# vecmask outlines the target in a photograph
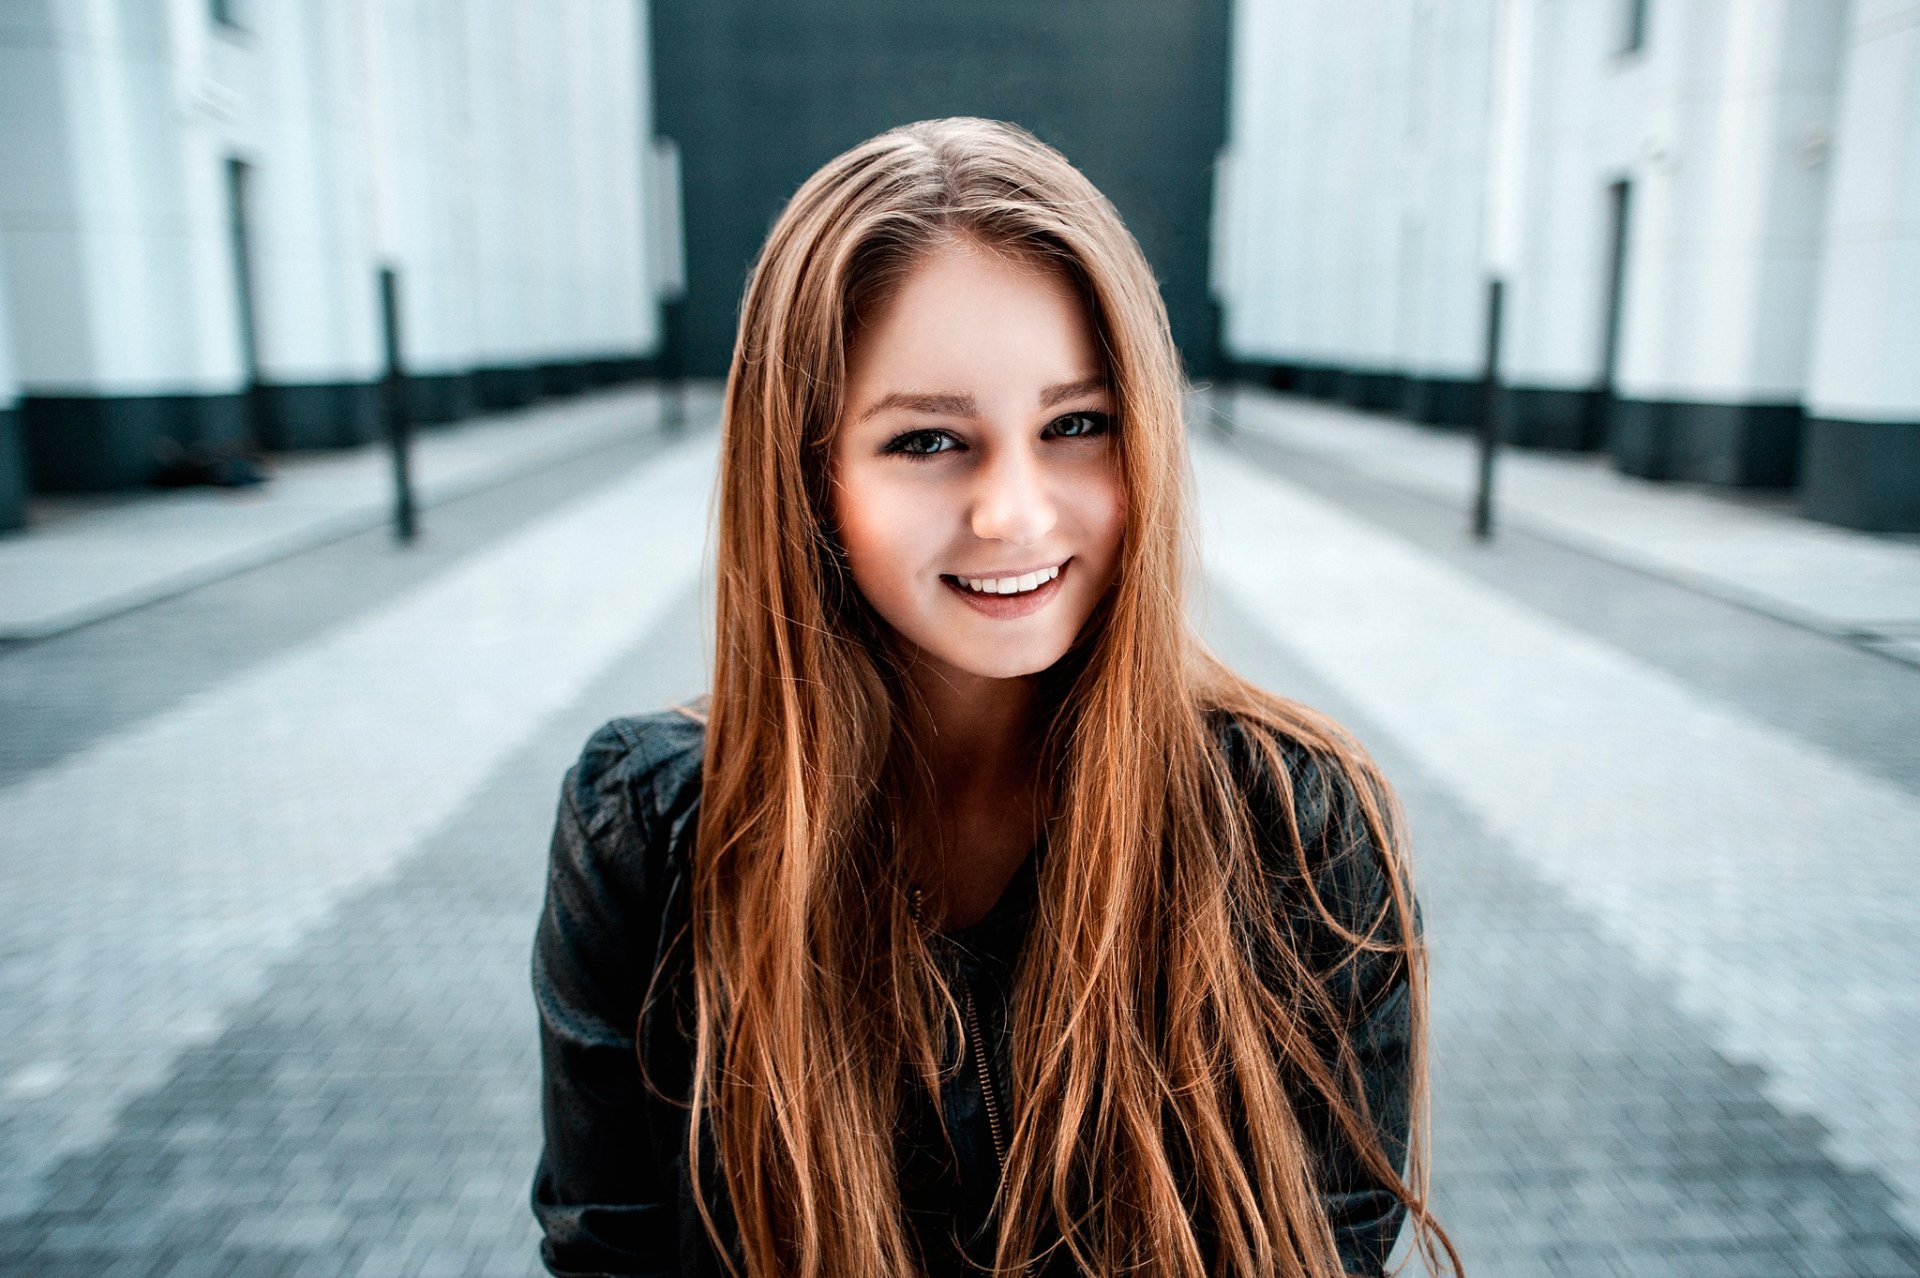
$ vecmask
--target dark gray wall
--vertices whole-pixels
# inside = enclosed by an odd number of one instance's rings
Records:
[[[689,293],[677,325],[690,372],[720,376],[728,364],[746,272],[783,203],[809,174],[833,155],[889,127],[933,116],[974,115],[1013,120],[1061,150],[1113,200],[1155,267],[1191,375],[1213,370],[1216,318],[1207,291],[1212,163],[1225,132],[1229,0],[959,0],[930,6],[868,0],[701,1],[652,5],[656,128],[678,141],[682,152]]]

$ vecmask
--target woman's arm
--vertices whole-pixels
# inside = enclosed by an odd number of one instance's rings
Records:
[[[675,1275],[675,1196],[654,1154],[645,1118],[647,1095],[636,1053],[635,1034],[658,917],[649,918],[648,866],[658,856],[657,833],[640,822],[655,806],[645,798],[653,779],[625,729],[616,721],[595,734],[564,781],[551,847],[547,891],[534,945],[532,973],[541,1047],[544,1144],[532,1190],[533,1209],[543,1232],[542,1260],[554,1275]]]

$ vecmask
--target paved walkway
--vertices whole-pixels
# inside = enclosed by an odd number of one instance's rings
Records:
[[[1740,1224],[1681,1221],[1705,1236],[1565,1236],[1535,1223],[1519,1249],[1484,1234],[1486,1253],[1522,1262],[1537,1242],[1618,1256],[1622,1272],[1643,1272],[1672,1245],[1739,1244],[1751,1260],[1770,1251],[1801,1256],[1812,1272],[1855,1272],[1856,1255],[1809,1250],[1788,1221],[1764,1222],[1763,1205],[1788,1206],[1836,1234],[1862,1203],[1876,1200],[1888,1237],[1895,1214],[1920,1225],[1920,1096],[1911,1067],[1920,1057],[1920,936],[1902,924],[1920,904],[1920,795],[1754,719],[1560,620],[1547,618],[1330,502],[1210,446],[1200,460],[1210,566],[1218,590],[1312,675],[1321,697],[1416,769],[1430,796],[1419,818],[1452,826],[1457,837],[1422,846],[1434,920],[1440,1015],[1484,1057],[1451,1076],[1442,1040],[1440,1105],[1459,1099],[1475,1125],[1534,1124],[1526,1162],[1556,1175],[1549,1194],[1512,1182],[1464,1206],[1469,1217],[1498,1199],[1564,1212],[1564,1193],[1594,1194],[1618,1224],[1636,1213],[1686,1152],[1726,1172],[1778,1140],[1796,1165],[1759,1178]],[[1583,1131],[1582,1114],[1632,1122],[1621,1131]],[[1907,676],[1905,713],[1920,711],[1920,676]],[[1688,1139],[1694,1150],[1632,1150]],[[1882,1186],[1870,1195],[1849,1188],[1855,1178]],[[1510,988],[1522,1003],[1487,996]]]
[[[202,488],[124,495],[35,497],[30,528],[0,536],[0,641],[44,638],[390,520],[395,495],[391,456],[382,445],[348,450],[277,455],[269,485],[233,490]],[[417,500],[423,509],[580,453],[659,420],[661,392],[651,387],[605,391],[418,432],[410,459]]]
[[[525,1197],[538,1137],[527,957],[559,775],[594,725],[698,691],[704,664],[703,511],[713,459],[711,430],[660,442],[637,408],[591,456],[444,503],[442,558],[409,560],[377,531],[330,542],[122,616],[0,654],[0,708],[21,730],[0,773],[0,1274],[525,1274],[537,1271]],[[1410,809],[1435,957],[1435,1167],[1441,1205],[1476,1274],[1920,1274],[1920,1103],[1903,1067],[1919,1058],[1920,968],[1908,924],[1920,907],[1920,763],[1898,726],[1920,720],[1920,671],[1830,635],[1602,556],[1515,518],[1494,549],[1467,544],[1451,509],[1299,438],[1332,436],[1332,418],[1288,434],[1287,403],[1247,401],[1237,443],[1199,446],[1215,645],[1255,679],[1330,709],[1377,749]],[[113,692],[81,731],[62,730],[41,689],[94,671]],[[1761,510],[1757,535],[1800,535],[1799,522]],[[1860,701],[1839,721],[1821,709],[1844,689]],[[244,617],[215,660],[193,654]]]
[[[1506,449],[1500,455],[1495,490],[1501,520],[1788,620],[1850,638],[1920,665],[1920,537],[1873,537],[1799,518],[1789,500],[1765,494],[1728,495],[1725,490],[1641,481],[1615,471],[1603,455],[1570,456]],[[1256,390],[1234,389],[1229,398],[1232,426],[1240,431],[1321,457],[1399,487],[1467,505],[1477,481],[1477,445],[1469,435],[1416,426],[1404,420]]]

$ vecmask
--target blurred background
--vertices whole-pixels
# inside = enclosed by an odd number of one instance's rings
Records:
[[[560,775],[597,724],[700,692],[706,657],[705,521],[723,377],[747,268],[787,196],[827,158],[892,124],[952,113],[1013,119],[1064,151],[1113,199],[1153,262],[1188,369],[1210,641],[1250,677],[1336,714],[1379,755],[1408,807],[1433,954],[1435,1202],[1474,1274],[1920,1275],[1920,0],[968,0],[918,7],[863,0],[0,0],[0,1274],[531,1274],[539,1270],[527,1197],[539,1136],[528,957]]]

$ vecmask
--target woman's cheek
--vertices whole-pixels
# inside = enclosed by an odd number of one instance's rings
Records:
[[[1109,555],[1117,555],[1123,536],[1126,522],[1128,503],[1124,486],[1116,481],[1110,486],[1104,506],[1102,525],[1106,550]]]
[[[911,565],[919,560],[914,544],[916,531],[910,503],[900,501],[898,494],[868,490],[861,501],[850,504],[843,535],[856,583],[875,608],[891,611],[910,590]]]

